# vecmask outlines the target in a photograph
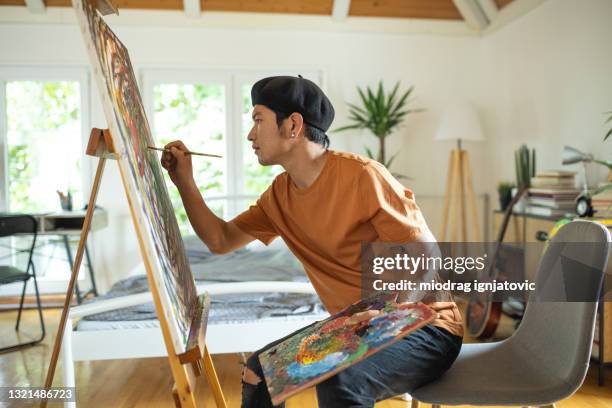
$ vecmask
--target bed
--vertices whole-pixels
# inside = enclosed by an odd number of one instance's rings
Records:
[[[210,353],[241,353],[254,351],[272,341],[313,322],[329,316],[322,305],[307,278],[301,265],[282,242],[276,242],[269,247],[254,246],[225,255],[213,255],[196,237],[186,237],[184,242],[199,294],[204,291],[209,293],[212,301],[206,338]],[[64,367],[64,386],[75,386],[74,365],[75,361],[157,357],[167,355],[144,271],[144,267],[140,265],[131,276],[118,282],[105,294],[70,310],[62,347],[62,355]],[[65,406],[74,406],[73,402]]]

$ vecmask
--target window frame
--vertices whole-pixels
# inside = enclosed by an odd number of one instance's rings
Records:
[[[225,133],[225,151],[221,153],[226,159],[226,163],[229,163],[234,157],[228,138],[232,131],[231,112],[228,111],[228,100],[232,98],[228,91],[231,90],[231,85],[227,76],[222,73],[216,72],[207,72],[204,76],[199,70],[180,70],[180,75],[177,75],[177,70],[153,69],[142,70],[140,77],[142,88],[143,102],[153,138],[156,134],[154,116],[155,112],[154,107],[154,86],[162,84],[191,84],[210,85],[215,84],[224,86],[225,106],[225,118],[226,122]],[[209,198],[217,199],[233,193],[233,175],[226,164],[223,183],[226,189],[224,194],[213,194]]]

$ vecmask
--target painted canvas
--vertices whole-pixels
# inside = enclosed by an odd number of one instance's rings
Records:
[[[430,322],[434,319],[435,313],[432,309],[421,303],[395,303],[397,294],[379,293],[372,297],[360,301],[331,317],[308,327],[259,355],[267,386],[275,406],[295,393],[319,383],[346,368],[383,349],[396,341]],[[352,323],[351,317],[356,313],[375,309],[379,314],[372,318],[356,323]]]
[[[165,317],[169,324],[175,350],[178,354],[185,351],[195,313],[199,302],[194,281],[185,252],[181,236],[164,180],[157,153],[146,147],[154,144],[127,49],[111,30],[89,0],[74,0],[73,5],[75,9],[87,48],[108,124],[118,156],[118,163],[137,231],[140,235],[144,258],[150,267],[149,283],[157,288]]]

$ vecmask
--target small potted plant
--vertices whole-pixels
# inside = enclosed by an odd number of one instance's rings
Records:
[[[511,182],[499,182],[497,189],[499,197],[499,202],[501,211],[505,211],[512,199],[512,190],[515,186],[515,184]]]

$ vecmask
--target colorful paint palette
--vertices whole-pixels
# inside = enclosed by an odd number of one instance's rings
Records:
[[[373,297],[357,302],[335,315],[309,326],[259,355],[267,385],[273,404],[277,405],[295,393],[319,383],[348,367],[381,350],[403,337],[432,321],[436,314],[432,309],[421,303],[395,303],[397,294],[381,293]],[[353,314],[368,311],[380,311],[374,317],[354,323]]]

